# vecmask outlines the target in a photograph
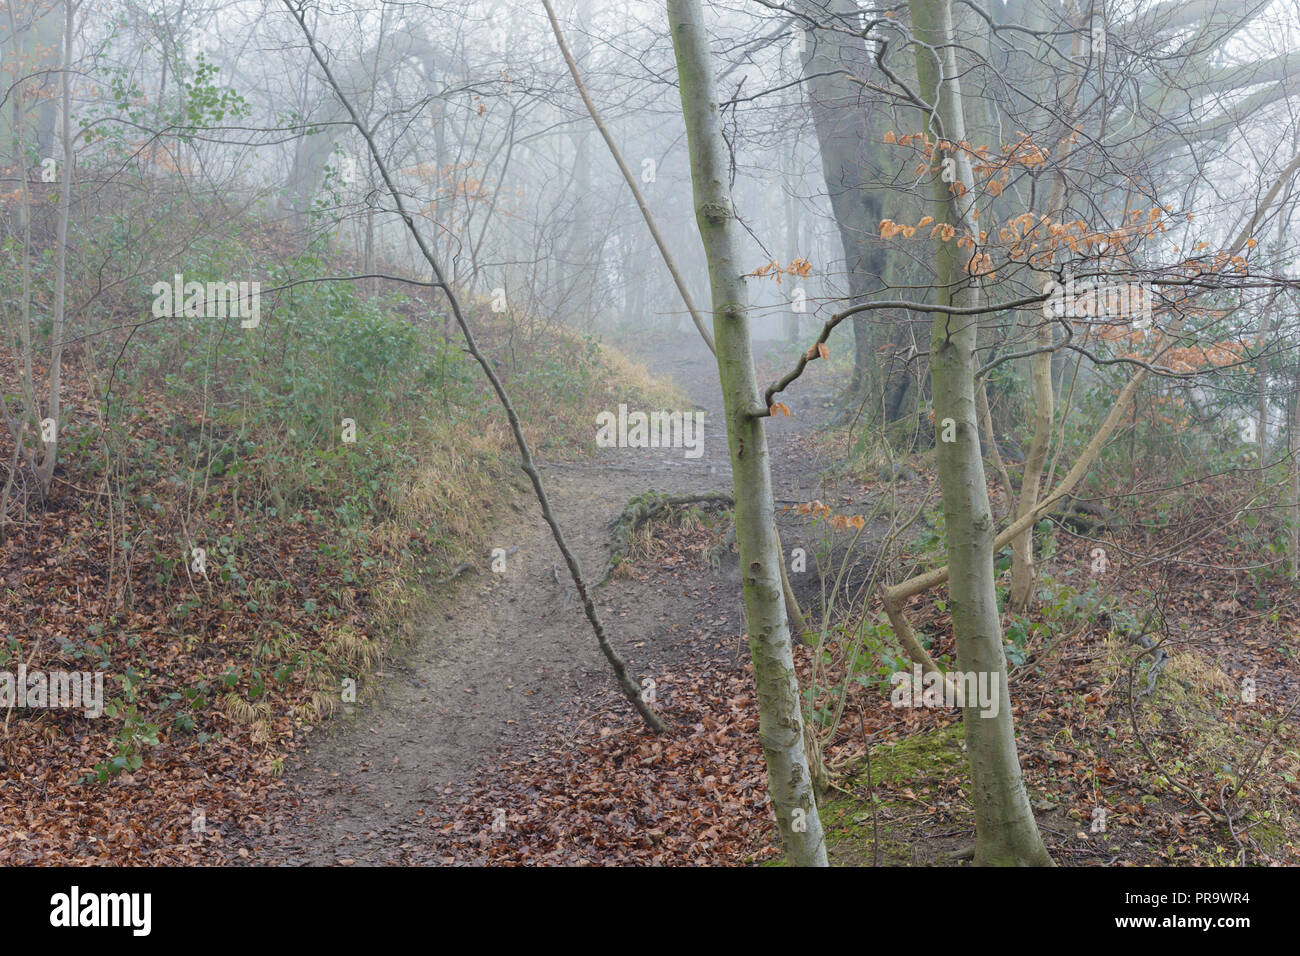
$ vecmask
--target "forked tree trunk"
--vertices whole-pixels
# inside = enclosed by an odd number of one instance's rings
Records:
[[[983,715],[977,701],[964,701],[963,714],[977,830],[976,865],[1051,865],[1026,794],[1016,748],[994,578],[993,551],[994,530],[976,424],[975,381],[978,322],[975,318],[935,313],[931,345],[931,372],[936,424],[950,418],[956,423],[956,441],[938,443],[938,464],[945,516],[951,615],[960,672],[988,673],[999,704],[993,716]],[[910,0],[920,95],[938,106],[930,121],[929,136],[957,144],[965,139],[958,71],[952,45],[950,0]],[[947,153],[966,192],[957,198],[937,172],[945,153],[935,148],[933,172],[934,215],[937,222],[952,222],[959,234],[972,226],[973,177],[968,155],[958,149]],[[938,243],[936,286],[941,302],[963,306],[978,304],[979,291],[964,270],[968,254],[953,241]]]
[[[713,306],[714,336],[733,477],[736,528],[751,652],[760,716],[760,738],[767,764],[769,793],[788,859],[794,865],[827,865],[826,850],[808,766],[798,685],[782,593],[780,546],[776,531],[765,423],[754,415],[763,411],[752,355],[746,288],[737,238],[737,224],[727,186],[727,149],[722,135],[710,55],[698,0],[669,0],[667,5],[688,140],[696,215],[707,258]]]

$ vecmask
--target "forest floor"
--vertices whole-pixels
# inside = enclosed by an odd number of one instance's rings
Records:
[[[614,686],[535,502],[523,497],[490,538],[508,553],[505,573],[489,572],[486,556],[442,597],[424,638],[385,666],[385,687],[374,700],[318,730],[290,763],[261,833],[246,831],[224,849],[242,864],[752,864],[778,861],[780,855],[767,801],[735,554],[727,553],[714,569],[704,554],[722,535],[709,518],[658,527],[629,570],[597,591],[602,618],[637,680],[650,679],[671,734],[658,738],[645,728]],[[1293,720],[1278,721],[1296,690],[1296,595],[1250,587],[1213,569],[1214,554],[1163,592],[1169,625],[1190,622],[1175,636],[1157,694],[1129,699],[1127,673],[1138,649],[1113,636],[1120,605],[1099,611],[1096,582],[1078,579],[1093,541],[1067,536],[1043,571],[1061,590],[1036,616],[1003,621],[1024,656],[1011,675],[1026,783],[1046,842],[1057,861],[1074,866],[1295,861],[1299,753]],[[872,664],[849,690],[851,704],[825,749],[837,781],[822,806],[831,858],[838,863],[954,864],[974,839],[968,775],[958,711],[890,707],[887,662]],[[684,340],[637,357],[708,412],[703,456],[687,460],[682,449],[607,449],[588,461],[547,461],[542,469],[556,513],[590,580],[598,579],[610,555],[610,525],[631,498],[652,490],[680,494],[730,490],[730,468],[719,421],[720,398],[712,359],[697,341]],[[896,483],[843,471],[848,454],[817,430],[833,409],[833,378],[817,367],[783,398],[793,415],[769,422],[775,493],[779,507],[821,499],[843,514],[864,513],[887,492],[911,503],[938,501],[934,475],[921,463]],[[951,659],[951,634],[939,593],[912,601],[913,623],[937,660]],[[809,518],[778,507],[787,561],[794,547],[819,548]],[[1139,603],[1149,580],[1115,570],[1106,590]],[[820,575],[791,575],[804,610],[820,611]],[[1245,673],[1257,675],[1263,707],[1241,705],[1234,684]],[[770,347],[759,362],[761,384],[788,366],[790,355]],[[1222,820],[1213,799],[1245,776],[1249,785]],[[802,686],[808,688],[814,651],[797,646]],[[869,556],[877,532],[870,524],[859,549]],[[876,651],[890,650],[885,628],[876,628]],[[1179,784],[1204,794],[1198,807]],[[1267,620],[1252,607],[1277,608]]]
[[[482,783],[501,760],[549,752],[556,737],[575,743],[577,734],[616,727],[636,738],[649,737],[617,689],[585,619],[570,579],[534,498],[521,495],[512,516],[495,527],[490,542],[507,552],[505,573],[493,573],[485,556],[442,597],[423,640],[386,665],[384,690],[350,717],[333,721],[287,766],[285,794],[263,841],[231,844],[250,864],[425,863],[463,857],[444,846],[489,833],[500,801],[482,802]],[[661,710],[678,724],[696,681],[723,668],[737,698],[745,692],[735,673],[747,656],[735,553],[723,557],[716,574],[698,549],[686,562],[671,555],[661,568],[631,577],[616,575],[597,591],[597,605],[615,644],[638,680],[653,679]],[[703,454],[691,460],[682,448],[602,449],[594,460],[540,462],[554,511],[590,582],[598,580],[612,550],[609,526],[632,498],[653,490],[676,494],[731,491],[730,465],[720,417],[721,398],[712,357],[698,340],[684,339],[651,355],[637,356],[706,412]],[[769,430],[777,498],[799,502],[816,496],[817,469],[794,449],[793,440],[823,420],[832,392],[812,384],[788,402],[794,417],[775,419]],[[761,756],[751,744],[744,783],[763,800]],[[764,372],[779,369],[777,354]]]

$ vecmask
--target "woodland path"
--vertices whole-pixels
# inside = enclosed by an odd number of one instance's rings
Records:
[[[448,589],[420,642],[385,665],[382,690],[355,714],[320,727],[286,768],[283,806],[268,809],[267,833],[254,841],[234,842],[248,852],[239,862],[260,865],[384,864],[421,861],[425,814],[453,796],[481,768],[505,753],[537,748],[548,734],[591,716],[581,694],[596,681],[614,685],[539,508],[530,492],[492,532],[490,545],[509,551],[505,573],[490,573],[486,557]],[[713,358],[697,339],[683,339],[648,356],[632,355],[706,411],[703,456],[687,460],[684,449],[603,449],[587,462],[540,462],[552,505],[590,583],[598,580],[611,552],[608,525],[632,497],[654,489],[676,494],[731,490],[730,468],[721,421],[721,397]],[[675,635],[701,623],[737,639],[737,654],[747,653],[739,638],[745,627],[737,563],[734,554],[714,572],[702,571],[695,589],[669,579],[614,579],[596,592],[598,608],[611,638],[639,681],[648,660],[674,660],[689,669],[691,660],[675,644]],[[817,496],[818,468],[786,451],[791,438],[825,418],[830,393],[820,376],[810,376],[783,398],[794,415],[768,424],[777,500],[807,500]],[[791,361],[788,347],[760,369],[760,384]],[[640,721],[628,706],[628,721]]]

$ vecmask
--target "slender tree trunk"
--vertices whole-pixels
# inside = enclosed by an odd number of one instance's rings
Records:
[[[1041,480],[1052,435],[1055,396],[1053,366],[1058,352],[1042,351],[1031,359],[1032,379],[1035,397],[1033,438],[1024,464],[1015,517],[1021,518],[1034,512],[1039,501]],[[1054,218],[1063,216],[1067,195],[1066,166],[1068,162],[1070,141],[1074,133],[1070,120],[1074,114],[1081,77],[1081,69],[1087,58],[1083,39],[1087,25],[1073,5],[1071,11],[1077,30],[1072,40],[1071,73],[1061,99],[1063,127],[1058,146],[1059,162],[1047,205],[1047,216]],[[1024,611],[1032,603],[1036,581],[1034,562],[1034,540],[1031,526],[1012,540],[1013,555],[1010,601],[1013,610]],[[1058,332],[1057,323],[1043,316],[1038,319],[1035,348],[1047,350],[1055,344]]]
[[[13,357],[19,380],[20,417],[10,416],[7,397],[0,395],[4,410],[4,417],[25,464],[35,472],[38,465],[38,455],[25,444],[29,428],[35,426],[38,444],[40,437],[39,408],[33,364],[33,343],[31,334],[32,284],[32,222],[29,177],[30,172],[25,139],[28,94],[26,80],[20,77],[8,94],[13,99],[11,132],[14,168],[20,184],[20,202],[13,206],[13,214],[22,233],[21,278],[21,297],[17,315],[18,328],[13,330],[14,311],[11,307],[1,310],[11,333],[10,343],[17,340],[21,353]],[[6,9],[13,51],[18,55],[20,65],[26,63],[28,55],[19,39],[18,23],[13,0],[7,0]]]
[[[799,691],[782,593],[780,548],[776,530],[765,422],[755,414],[763,412],[753,361],[744,270],[740,257],[737,223],[727,187],[727,149],[722,135],[711,60],[699,0],[668,0],[668,12],[687,133],[696,215],[707,258],[714,311],[714,335],[733,476],[735,516],[752,661],[760,713],[760,737],[767,764],[769,793],[789,862],[798,865],[827,865],[826,850],[808,766]]]
[[[54,440],[46,443],[42,460],[37,473],[43,494],[48,494],[57,460],[58,431],[61,427],[61,372],[65,327],[68,231],[73,167],[70,104],[70,74],[73,50],[75,5],[72,0],[65,0],[64,48],[60,84],[61,93],[60,106],[61,115],[60,132],[63,159],[57,167],[60,187],[56,239],[56,267],[53,306],[51,360],[49,376],[49,393],[48,416],[55,424]]]
[[[987,455],[994,467],[1001,482],[1006,499],[1008,512],[1014,513],[1016,498],[1015,490],[1002,458],[997,443],[990,405],[987,394],[986,380],[982,380],[977,383],[976,390],[977,407],[985,436]]]
[[[1052,377],[1053,351],[1043,351],[1033,357],[1032,372],[1035,400],[1035,423],[1033,435],[1022,473],[1022,480],[1015,517],[1020,518],[1032,512],[1038,504],[1040,484],[1050,442],[1054,417],[1054,391]],[[1014,540],[1010,597],[1011,606],[1017,610],[1025,610],[1033,600],[1036,577],[1033,552],[1034,535],[1031,527]],[[1042,320],[1038,325],[1036,347],[1045,350],[1052,346],[1054,325]]]
[[[365,231],[363,255],[364,263],[364,271],[367,275],[371,275],[376,271],[374,249],[375,228],[373,208],[368,208],[365,221]],[[366,279],[365,294],[374,297],[378,291],[378,279]]]
[[[806,258],[806,252],[801,245],[800,226],[800,208],[795,193],[798,184],[797,163],[799,137],[791,137],[790,149],[781,151],[783,168],[782,175],[784,198],[786,262],[791,263],[801,256]],[[790,302],[786,311],[784,337],[788,344],[797,345],[799,337],[800,314],[794,310],[794,303]],[[791,109],[798,109],[797,104],[791,104]]]
[[[1272,309],[1263,310],[1260,320],[1259,347],[1262,353],[1257,361],[1256,380],[1256,403],[1258,454],[1261,465],[1267,461],[1270,442],[1268,431],[1269,419],[1269,380],[1271,368],[1271,361],[1268,344],[1272,334]]]
[[[959,671],[989,675],[999,703],[993,716],[986,716],[974,701],[964,701],[963,718],[972,778],[977,837],[975,861],[977,865],[1051,865],[1026,795],[1017,754],[994,579],[993,550],[994,531],[976,421],[975,380],[978,321],[935,313],[931,345],[931,372],[936,424],[951,418],[956,425],[956,441],[938,443],[938,463],[946,525],[951,613]],[[937,106],[928,131],[932,137],[958,143],[965,139],[960,87],[951,36],[951,12],[948,0],[910,0],[920,95]],[[946,151],[935,149],[932,176],[935,220],[954,224],[960,233],[970,228],[973,178],[968,154],[957,149],[947,154],[967,192],[956,198],[938,173],[939,161]],[[979,289],[965,273],[966,253],[952,241],[938,245],[936,285],[942,301],[963,306],[978,303]]]
[[[1289,441],[1291,460],[1291,512],[1290,516],[1291,574],[1293,582],[1300,582],[1300,379],[1298,379],[1294,397],[1291,417]]]

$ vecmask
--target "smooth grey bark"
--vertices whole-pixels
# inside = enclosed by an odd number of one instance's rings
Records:
[[[1300,381],[1296,387],[1292,405],[1289,440],[1291,492],[1290,515],[1290,566],[1292,582],[1300,582]]]
[[[1025,791],[1017,752],[995,585],[993,554],[994,528],[980,446],[975,397],[977,318],[934,313],[930,360],[936,424],[951,418],[956,425],[956,440],[937,444],[949,564],[949,600],[959,671],[987,675],[999,698],[996,714],[987,717],[973,701],[964,702],[963,715],[977,831],[975,861],[977,865],[1051,865]],[[927,129],[932,138],[956,144],[966,139],[958,70],[953,46],[949,0],[910,0],[919,92],[933,107]],[[931,166],[935,222],[950,222],[959,231],[978,231],[972,218],[974,177],[967,152],[935,149]],[[936,285],[941,304],[968,306],[979,304],[980,289],[966,273],[966,252],[953,241],[938,243],[936,258]],[[954,191],[937,172],[943,156],[953,160],[957,182],[967,187],[964,192]]]
[[[1048,351],[1053,346],[1058,330],[1055,323],[1041,316],[1035,332],[1035,347],[1042,350],[1030,360],[1031,377],[1034,394],[1032,440],[1022,471],[1021,485],[1018,499],[1012,499],[1016,519],[1031,514],[1037,505],[1055,416],[1053,373],[1058,352]],[[1055,221],[1064,218],[1069,188],[1067,177],[1070,159],[1069,146],[1072,133],[1071,124],[1088,54],[1081,33],[1075,33],[1071,50],[1071,72],[1060,99],[1061,129],[1056,151],[1060,158],[1048,198],[1046,214]],[[1036,572],[1034,562],[1034,536],[1028,529],[1012,541],[1013,557],[1009,602],[1013,610],[1024,611],[1032,604],[1036,585]]]
[[[870,57],[863,38],[846,32],[846,27],[860,18],[855,0],[804,0],[796,7],[808,20],[828,28],[807,30],[804,55],[805,90],[817,137],[824,180],[842,249],[851,303],[883,289],[884,249],[877,233],[881,215],[881,195],[868,187],[872,153],[880,134],[870,126],[871,115],[864,88],[850,79],[849,74],[864,78],[871,72]],[[853,318],[854,370],[846,395],[857,397],[865,391],[872,374],[873,340],[870,315]]]
[[[857,0],[801,0],[794,9],[817,27],[807,31],[804,55],[805,92],[817,139],[826,190],[843,254],[851,304],[884,290],[891,265],[891,251],[878,232],[884,214],[885,184],[896,179],[899,162],[882,140],[892,124],[890,112],[863,83],[880,79],[866,40],[860,34],[864,24]],[[913,324],[911,313],[901,312],[891,321],[863,315],[853,318],[854,372],[845,396],[855,405],[865,400],[890,423],[902,419],[914,379],[906,361],[912,352]],[[891,213],[899,219],[899,194],[891,194]],[[839,414],[843,419],[856,415],[857,407],[847,407]]]
[[[48,416],[55,424],[54,440],[46,444],[43,457],[37,472],[43,494],[48,494],[57,460],[58,442],[61,414],[61,380],[66,304],[68,235],[73,167],[73,152],[71,127],[70,74],[72,61],[76,5],[72,0],[65,0],[64,8],[65,18],[60,91],[62,163],[57,167],[60,185],[56,234],[56,261],[53,303],[51,361],[49,373],[49,393]]]
[[[748,297],[738,240],[738,227],[727,184],[727,147],[723,140],[711,58],[699,0],[668,0],[668,13],[687,134],[696,216],[708,263],[713,306],[714,336],[732,469],[736,532],[760,719],[760,738],[768,769],[769,794],[789,863],[808,866],[827,866],[826,848],[807,760],[800,697],[782,591],[780,546],[776,530],[768,448],[748,322]]]

